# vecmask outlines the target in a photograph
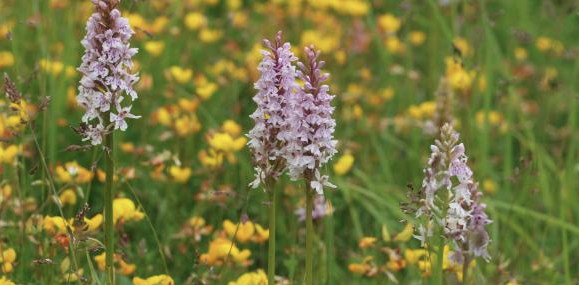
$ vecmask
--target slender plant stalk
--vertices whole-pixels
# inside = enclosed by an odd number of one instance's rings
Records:
[[[468,253],[467,252],[464,256],[463,270],[462,283],[464,285],[469,284],[468,279],[468,272],[470,261],[471,261],[470,257]]]
[[[268,284],[275,285],[275,281],[276,251],[276,192],[273,186],[273,183],[268,183],[267,190],[270,196],[269,221],[269,239],[268,243],[269,247],[268,256]]]
[[[106,135],[105,142],[106,153],[105,156],[106,174],[104,207],[105,217],[105,240],[106,262],[106,280],[105,284],[110,285],[114,285],[114,242],[113,210],[113,190],[114,168],[113,155],[114,141],[113,130],[110,133]]]
[[[306,262],[305,285],[313,285],[313,233],[313,220],[312,216],[313,208],[313,191],[309,185],[309,180],[306,183]]]

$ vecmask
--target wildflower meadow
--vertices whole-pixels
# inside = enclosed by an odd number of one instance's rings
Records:
[[[210,285],[489,284],[506,285],[539,284],[579,284],[579,29],[579,2],[552,0],[15,0],[0,0],[0,109],[0,285]]]

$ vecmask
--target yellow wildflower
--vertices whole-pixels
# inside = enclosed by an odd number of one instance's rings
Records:
[[[12,66],[14,63],[14,57],[12,53],[10,52],[4,51],[0,51],[0,69]]]
[[[469,44],[467,40],[461,37],[458,37],[454,39],[453,44],[461,53],[461,55],[466,56],[470,56],[472,53],[472,49]]]
[[[483,188],[484,191],[490,194],[494,194],[496,191],[496,184],[490,179],[485,179],[482,184]]]
[[[47,233],[51,235],[60,234],[65,234],[67,231],[67,226],[69,226],[68,222],[63,219],[62,217],[58,216],[46,216],[43,220],[43,228]]]
[[[15,285],[15,283],[11,281],[4,276],[3,275],[0,279],[0,285]]]
[[[521,61],[527,59],[528,55],[527,51],[526,49],[521,47],[517,47],[515,50],[514,54],[516,59]]]
[[[199,97],[203,100],[205,100],[209,99],[218,88],[217,84],[211,82],[207,82],[207,83],[196,85],[196,92]]]
[[[401,54],[403,53],[405,49],[404,44],[400,41],[398,37],[392,36],[384,40],[384,44],[386,48],[390,53],[395,54]]]
[[[9,248],[1,252],[0,259],[0,264],[2,267],[2,272],[5,273],[9,273],[13,271],[13,264],[16,260],[16,252],[13,248]]]
[[[71,162],[67,162],[64,166],[62,165],[58,165],[55,170],[57,180],[62,183],[69,183],[82,184],[90,182],[93,178],[94,174],[89,170],[79,165],[75,160]]]
[[[335,174],[339,176],[340,176],[344,175],[349,172],[353,165],[355,160],[353,155],[349,152],[348,151],[343,155],[341,156],[333,166]]]
[[[207,20],[205,16],[201,13],[197,12],[190,12],[192,13],[188,13],[185,17],[185,26],[190,30],[197,30],[206,25]]]
[[[144,279],[137,277],[133,278],[133,284],[136,285],[175,285],[174,281],[170,276],[166,275],[157,275]]]
[[[226,120],[222,125],[222,129],[228,134],[233,137],[236,137],[240,135],[242,129],[241,126],[234,121],[232,120]]]
[[[266,273],[262,270],[260,269],[254,272],[249,272],[242,275],[236,280],[238,281],[232,281],[227,284],[230,285],[267,285],[268,282]]]
[[[260,244],[263,243],[269,239],[269,229],[264,229],[261,225],[257,224],[255,224],[255,235],[253,239],[253,241]]]
[[[221,39],[223,35],[223,31],[214,29],[203,28],[200,32],[199,34],[199,38],[202,42],[207,43],[213,43]]]
[[[188,83],[191,79],[193,75],[193,71],[192,70],[188,68],[184,68],[177,66],[173,66],[169,68],[169,72],[172,78],[177,82],[181,84],[185,84]]]
[[[423,257],[428,255],[428,252],[424,249],[406,249],[404,253],[404,256],[406,260],[409,264],[415,264],[419,262],[419,261],[423,259]]]
[[[148,53],[155,57],[159,56],[163,51],[165,47],[165,43],[161,41],[149,41],[145,43],[144,48]]]
[[[248,265],[248,259],[252,253],[248,250],[241,250],[231,241],[227,239],[223,238],[218,238],[210,242],[209,249],[208,253],[200,255],[200,262],[204,264],[211,265],[218,265],[222,264],[229,255],[235,263],[244,265]]]
[[[542,36],[536,39],[536,46],[541,52],[545,52],[549,51],[552,47],[552,39]]]
[[[76,192],[72,189],[65,189],[59,196],[59,200],[62,205],[76,205],[77,201],[77,197]]]
[[[139,221],[144,217],[144,213],[138,210],[135,205],[133,201],[127,198],[117,198],[113,200],[113,219],[115,226],[118,222]]]
[[[475,75],[473,72],[469,72],[465,70],[462,63],[458,60],[448,57],[446,60],[446,75],[448,78],[450,85],[456,90],[462,91],[466,91],[470,89]]]
[[[386,33],[391,34],[395,33],[400,29],[401,23],[400,19],[391,14],[385,14],[378,17],[378,23],[381,29],[385,31]]]
[[[420,31],[412,31],[411,33],[410,31],[409,37],[410,43],[415,46],[419,46],[423,44],[424,43],[426,39],[426,35],[424,32]]]
[[[208,142],[211,147],[216,150],[226,153],[231,153],[236,152],[240,150],[244,147],[248,140],[244,137],[241,137],[234,139],[230,134],[226,133],[215,133],[210,137]]]
[[[204,167],[212,169],[220,167],[223,163],[223,153],[210,149],[209,151],[205,151],[205,150],[200,151],[198,156],[201,163]]]
[[[0,162],[3,163],[10,164],[14,163],[16,157],[19,153],[20,152],[20,148],[16,145],[10,145],[6,147],[5,148],[0,146]]]
[[[412,237],[414,230],[414,228],[412,224],[408,223],[403,230],[394,237],[394,241],[403,242],[407,242]]]
[[[230,238],[234,238],[241,243],[245,243],[250,240],[253,236],[255,232],[255,228],[253,223],[249,221],[243,224],[239,224],[239,226],[235,224],[229,220],[224,220],[223,225],[224,230]]]
[[[171,176],[176,183],[184,184],[188,181],[192,174],[192,172],[191,168],[187,167],[171,166],[169,170],[169,172]]]
[[[373,237],[364,237],[360,239],[358,246],[362,249],[373,247],[377,241],[377,238]]]

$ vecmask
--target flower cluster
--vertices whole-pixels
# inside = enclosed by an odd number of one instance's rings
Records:
[[[130,113],[132,106],[121,106],[125,94],[129,95],[132,102],[138,97],[133,87],[140,77],[130,71],[133,67],[132,57],[139,51],[135,48],[130,48],[129,40],[135,32],[129,26],[128,19],[122,17],[117,7],[119,0],[91,0],[96,8],[96,12],[89,18],[86,28],[87,34],[81,42],[85,49],[85,53],[82,58],[82,63],[78,69],[83,75],[80,84],[77,99],[78,104],[86,110],[82,120],[86,127],[82,129],[83,141],[90,140],[93,145],[101,144],[103,135],[109,128],[108,123],[112,124],[115,129],[126,130],[128,126],[124,119],[141,117]],[[97,124],[93,123],[94,119],[98,119]],[[112,110],[114,106],[116,113]]]
[[[453,255],[453,259],[460,263],[463,256],[467,254],[476,257],[482,257],[486,260],[491,259],[486,249],[490,239],[484,227],[491,222],[484,211],[486,205],[480,202],[480,197],[482,193],[478,191],[478,183],[474,183],[472,170],[468,166],[464,145],[459,142],[459,135],[450,124],[445,124],[442,128],[440,137],[431,148],[432,152],[429,162],[429,167],[424,170],[425,176],[420,194],[424,197],[422,205],[417,211],[417,217],[426,216],[428,221],[425,225],[420,225],[418,229],[419,233],[418,238],[424,243],[432,235],[433,227],[437,225],[443,225],[444,234],[450,240],[456,242],[456,248]],[[436,199],[437,195],[446,195],[446,199]],[[442,193],[445,189],[448,193]]]
[[[307,178],[310,183],[310,187],[323,196],[323,186],[336,187],[328,181],[328,176],[320,174],[319,169],[332,158],[336,151],[337,140],[332,139],[335,127],[335,120],[331,117],[335,109],[329,104],[335,96],[328,93],[329,86],[322,83],[329,78],[329,73],[322,73],[321,68],[325,65],[325,61],[318,61],[320,52],[315,50],[314,46],[304,48],[307,59],[305,63],[299,62],[297,75],[304,82],[304,86],[299,89],[296,95],[291,97],[290,129],[284,132],[283,136],[288,142],[286,153],[286,158],[288,162],[289,173],[292,179]]]
[[[257,68],[262,77],[254,84],[258,92],[253,99],[257,105],[256,111],[250,116],[255,122],[255,126],[249,133],[249,147],[252,153],[255,166],[256,178],[250,185],[255,189],[268,178],[277,179],[286,168],[284,155],[286,155],[285,143],[292,135],[289,129],[289,101],[297,86],[295,81],[296,75],[296,70],[292,62],[298,60],[291,51],[291,45],[287,43],[282,44],[280,31],[273,42],[264,39],[264,44],[270,51],[262,51],[264,58]]]

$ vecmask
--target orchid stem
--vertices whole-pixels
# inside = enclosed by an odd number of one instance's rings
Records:
[[[113,188],[114,170],[113,153],[114,143],[113,130],[110,133],[106,135],[105,142],[105,151],[107,152],[105,155],[106,175],[104,204],[105,220],[105,240],[106,262],[106,280],[105,284],[110,285],[115,285],[114,270],[114,241],[113,208]]]
[[[313,191],[309,186],[309,182],[306,182],[306,244],[306,260],[305,285],[313,285],[313,233],[313,219],[312,215],[313,209]]]
[[[268,284],[272,285],[275,284],[275,280],[276,252],[276,192],[272,184],[270,184],[267,189],[269,193],[270,197],[269,220],[269,242],[268,265]]]

